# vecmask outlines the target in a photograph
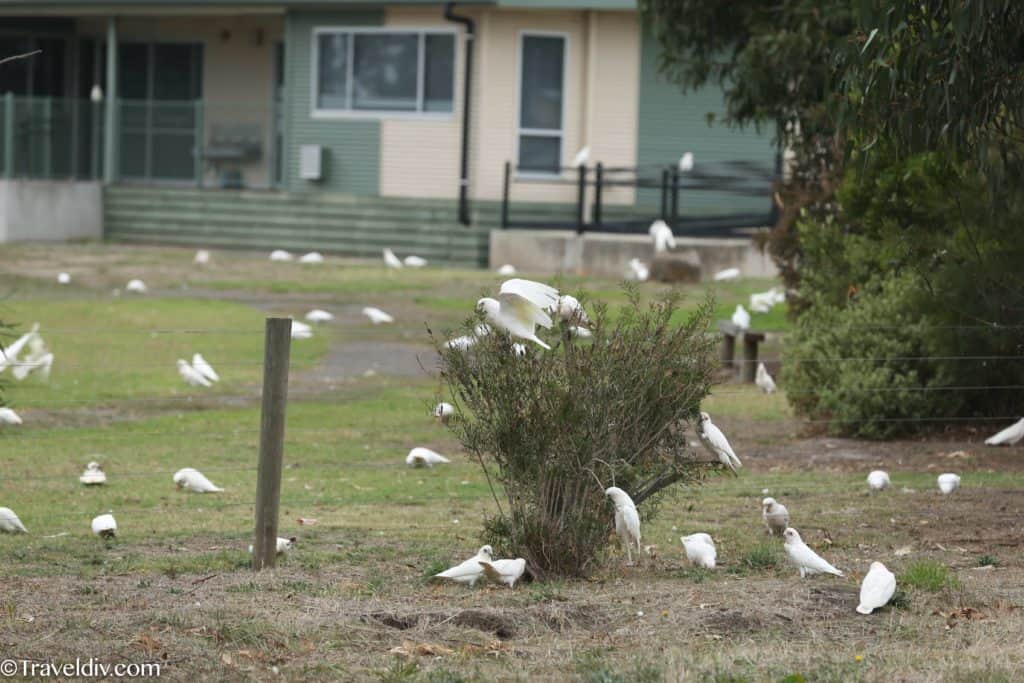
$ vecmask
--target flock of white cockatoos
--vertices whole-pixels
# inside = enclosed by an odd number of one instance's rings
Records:
[[[464,350],[496,328],[515,338],[547,350],[551,347],[537,336],[537,327],[552,328],[554,316],[569,322],[573,336],[590,339],[586,313],[578,300],[543,283],[517,278],[503,281],[495,298],[481,298],[475,306],[487,322],[477,325],[472,334],[447,341],[449,348]],[[762,520],[770,536],[782,536],[786,558],[797,568],[801,577],[820,573],[844,575],[804,543],[798,531],[791,526],[788,507],[769,497],[762,500]],[[492,546],[485,545],[473,556],[435,577],[473,586],[483,578],[512,587],[526,573],[525,559],[494,559]],[[13,366],[12,373],[19,381],[35,371],[45,380],[49,377],[54,357],[34,327],[0,352],[0,373]],[[613,485],[604,492],[614,505],[614,530],[621,540],[630,564],[643,558],[639,511],[628,493]],[[880,562],[873,562],[863,581],[857,611],[866,615],[887,603],[896,590],[895,576]],[[700,413],[695,430],[701,445],[734,475],[743,466],[727,439],[705,411]],[[700,532],[680,537],[687,560],[695,566],[714,570],[718,553],[712,536]],[[190,363],[181,358],[176,362],[183,381],[190,386],[210,387],[221,378],[202,354],[195,353]],[[200,494],[224,492],[195,468],[182,468],[171,479],[179,489]],[[451,462],[448,458],[426,447],[410,449],[405,461],[408,466],[429,468]],[[761,314],[786,299],[781,287],[765,292],[751,295],[750,309]],[[660,220],[651,225],[650,233],[657,253],[675,247],[675,239],[668,225]],[[986,440],[987,445],[1015,444],[1024,439],[1024,418]],[[412,254],[401,260],[388,248],[382,253],[386,267],[393,269],[425,267],[426,260]],[[90,524],[93,534],[108,539],[116,536],[117,524],[112,512],[95,517]],[[107,485],[107,475],[97,461],[89,462],[79,479],[84,487]],[[29,533],[13,509],[0,506],[0,532]],[[870,492],[880,493],[892,486],[888,473],[877,469],[866,477]],[[937,483],[941,494],[950,495],[960,487],[960,477],[952,472],[938,475]],[[766,393],[776,392],[776,385],[762,362],[757,369],[756,384]],[[362,313],[375,325],[395,322],[393,316],[375,307],[365,307]],[[456,414],[456,407],[443,401],[434,408],[434,417],[445,424]],[[329,311],[314,308],[304,318],[315,325],[335,319]],[[21,425],[21,417],[8,407],[0,407],[0,424]],[[647,280],[647,266],[635,258],[630,264],[633,280]],[[293,320],[293,338],[312,337],[312,326]],[[740,305],[732,320],[743,329],[749,328],[751,315]],[[135,279],[126,284],[126,291],[143,294],[149,290],[143,281]],[[309,252],[297,260],[305,265],[325,262],[319,252]],[[278,538],[277,552],[287,552],[295,545],[295,538]],[[270,254],[271,261],[293,261],[295,256],[282,249]],[[716,273],[716,282],[739,278],[738,268]],[[194,263],[202,265],[210,263],[210,251],[199,250]],[[508,263],[497,270],[502,276],[515,275],[516,269]],[[528,348],[513,340],[510,351],[523,356]],[[686,155],[680,164],[683,171],[692,169],[692,155]],[[59,273],[58,282],[66,285],[72,280],[67,273]]]

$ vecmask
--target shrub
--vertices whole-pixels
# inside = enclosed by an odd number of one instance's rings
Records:
[[[641,308],[636,290],[627,288],[630,302],[612,323],[605,305],[590,306],[592,339],[583,340],[569,336],[567,323],[560,321],[545,339],[553,348],[547,352],[531,344],[524,355],[513,354],[509,337],[498,330],[481,338],[467,351],[458,351],[439,345],[442,375],[457,411],[449,425],[470,454],[483,468],[499,511],[487,524],[484,536],[501,553],[523,556],[537,577],[587,575],[609,539],[613,515],[603,490],[615,484],[628,492],[648,519],[656,509],[657,494],[678,481],[699,481],[702,470],[684,435],[685,421],[697,418],[701,400],[707,395],[715,365],[715,339],[707,333],[713,306],[707,301],[678,326],[670,322],[680,303],[674,294]],[[473,319],[464,323],[467,332],[480,321]]]
[[[879,151],[870,162],[850,163],[832,215],[807,215],[799,222],[800,278],[798,297],[804,303],[784,374],[790,399],[797,411],[814,418],[833,420],[830,431],[870,437],[887,437],[925,427],[945,426],[943,419],[1014,415],[1019,403],[1015,390],[991,388],[1024,384],[1024,364],[1017,362],[1024,319],[1024,284],[1019,265],[1024,259],[1024,240],[1020,229],[1024,214],[1024,165],[1002,169],[1022,182],[1008,185],[1010,192],[996,192],[981,174],[936,152],[899,161]]]

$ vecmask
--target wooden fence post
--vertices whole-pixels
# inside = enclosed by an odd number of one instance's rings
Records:
[[[265,350],[258,474],[255,510],[255,536],[253,548],[252,567],[254,571],[274,567],[276,563],[278,518],[282,469],[288,376],[290,362],[291,318],[267,318],[265,329]]]

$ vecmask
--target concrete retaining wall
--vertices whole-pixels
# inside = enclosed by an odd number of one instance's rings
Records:
[[[103,233],[102,189],[99,182],[85,182],[30,180],[0,180],[0,243],[33,241],[100,240]]]
[[[521,271],[543,273],[566,273],[621,278],[628,276],[630,259],[637,258],[650,266],[654,256],[652,241],[648,236],[604,233],[586,233],[579,235],[571,231],[541,230],[495,230],[490,233],[490,264],[492,269],[510,263]],[[734,267],[739,268],[744,277],[773,277],[778,273],[771,259],[758,248],[750,238],[677,238],[677,247],[672,251],[699,265],[702,280],[710,280],[717,271]]]

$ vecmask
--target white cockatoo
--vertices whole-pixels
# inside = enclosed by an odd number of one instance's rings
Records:
[[[896,585],[896,576],[886,568],[883,563],[876,561],[871,564],[868,572],[862,582],[860,592],[860,602],[855,611],[862,614],[869,614],[888,603],[895,593]]]
[[[584,323],[588,321],[586,313],[578,299],[570,295],[560,295],[556,304],[550,307],[549,312],[559,317],[563,320],[580,322]]]
[[[403,268],[403,263],[393,252],[390,248],[385,248],[382,253],[384,261],[387,267],[393,269],[399,269]]]
[[[694,156],[692,152],[685,152],[680,159],[678,166],[681,172],[690,172],[694,166]]]
[[[644,282],[649,279],[650,273],[649,267],[637,258],[634,258],[629,261],[629,279],[639,282]]]
[[[403,263],[406,267],[415,268],[422,268],[428,265],[428,261],[420,256],[414,255],[410,255],[403,258]]]
[[[125,290],[128,292],[143,294],[148,292],[148,286],[140,279],[131,279],[126,285]]]
[[[91,525],[92,533],[102,538],[112,538],[116,536],[117,524],[112,512],[95,517],[92,521]]]
[[[29,355],[13,367],[12,372],[15,379],[20,381],[26,378],[29,374],[37,371],[43,380],[48,380],[51,372],[54,359],[54,353],[47,352],[40,356]]]
[[[327,311],[320,309],[314,309],[305,314],[305,319],[312,323],[319,323],[328,322],[334,320],[334,315]]]
[[[71,283],[71,277],[69,273],[65,272],[58,273],[57,280],[58,284],[65,285]]]
[[[1024,417],[1017,422],[985,440],[985,444],[990,446],[1005,445],[1014,445],[1024,439]]]
[[[281,555],[290,552],[297,542],[297,537],[284,538],[286,537],[276,537],[276,554]],[[252,554],[254,549],[252,545],[249,545],[249,553]]]
[[[464,335],[449,340],[445,342],[445,346],[450,349],[459,350],[466,350],[472,346],[477,342],[477,337],[470,335]]]
[[[523,576],[526,566],[526,561],[522,558],[515,559],[502,559],[490,561],[483,560],[479,560],[479,564],[482,566],[484,575],[488,578],[496,583],[501,583],[513,588],[516,582]]]
[[[534,342],[547,350],[551,348],[536,336],[536,325],[550,329],[554,323],[546,311],[559,302],[559,294],[556,289],[545,284],[523,279],[511,279],[502,283],[497,299],[486,297],[477,301],[477,309],[483,312],[489,323],[507,332],[515,337]]]
[[[280,249],[272,251],[269,257],[271,261],[280,262],[284,262],[291,261],[295,258],[290,252]]]
[[[945,473],[939,475],[937,479],[938,487],[943,494],[947,495],[952,493],[960,487],[961,479],[959,475],[952,473]]]
[[[742,330],[746,330],[750,328],[751,320],[751,316],[741,304],[739,304],[731,317],[731,322]]]
[[[839,576],[844,576],[843,572],[837,569],[817,554],[803,542],[797,530],[792,528],[788,528],[783,532],[785,553],[790,562],[799,569],[801,578],[818,573],[827,573]]]
[[[298,262],[302,264],[320,264],[324,262],[324,258],[321,253],[314,251],[305,254],[299,258]]]
[[[14,511],[6,507],[0,507],[0,531],[8,533],[28,533],[28,531]]]
[[[673,231],[665,221],[661,219],[657,219],[649,226],[649,234],[652,239],[656,253],[662,253],[676,247]]]
[[[632,550],[636,550],[638,554],[638,560],[641,556],[641,540],[640,521],[637,509],[630,496],[621,488],[612,486],[605,490],[605,495],[610,497],[615,507],[614,525],[616,533],[626,548],[628,564],[633,565]]]
[[[211,255],[210,251],[203,249],[199,249],[195,254],[194,259],[194,263],[200,265],[204,265],[209,263]]]
[[[219,375],[205,359],[200,353],[194,353],[192,361],[192,365],[194,369],[211,382],[216,382],[220,380]]]
[[[313,334],[312,326],[293,319],[291,325],[291,331],[290,335],[292,339],[300,340],[312,338]]]
[[[572,167],[575,168],[588,163],[591,151],[589,145],[587,145],[580,149],[573,160]]]
[[[445,464],[450,463],[450,460],[444,456],[432,450],[422,447],[416,447],[411,449],[406,458],[406,464],[410,466],[420,468],[424,467],[431,468],[437,464]]]
[[[751,294],[749,300],[750,308],[753,312],[762,313],[768,313],[777,303],[783,303],[786,299],[784,291],[781,287],[774,287],[767,291],[759,293]]]
[[[79,479],[82,484],[88,486],[105,485],[107,481],[106,475],[98,462],[90,461],[87,465]]]
[[[183,359],[177,359],[177,365],[178,371],[183,380],[190,386],[196,386],[209,387],[213,384],[196,369]]]
[[[391,315],[378,308],[372,307],[364,307],[362,310],[363,315],[369,318],[374,325],[380,324],[393,323],[395,319]]]
[[[435,407],[432,415],[446,425],[455,412],[455,409],[453,405],[446,402],[440,402]]]
[[[489,545],[484,545],[478,551],[476,555],[446,570],[434,575],[437,578],[447,579],[459,583],[466,583],[472,586],[484,575],[484,569],[480,563],[482,561],[493,562],[493,548]]]
[[[708,413],[701,411],[696,431],[698,437],[703,446],[734,473],[743,466],[733,450],[726,437],[717,426],[713,424]]]
[[[568,330],[571,336],[582,339],[589,339],[593,337],[593,333],[587,328],[580,326],[573,325],[568,328]]]
[[[176,485],[178,489],[189,491],[196,493],[210,493],[223,492],[224,489],[213,484],[207,477],[197,470],[193,468],[182,468],[173,475],[173,481]]]
[[[729,268],[716,272],[712,280],[719,282],[736,280],[740,277],[741,271],[737,268]]]
[[[503,276],[511,276],[516,274],[517,270],[514,265],[510,264],[504,264],[497,269],[497,274]]]
[[[23,422],[21,417],[12,409],[8,407],[0,407],[0,423],[12,425],[21,425]]]
[[[790,516],[786,507],[771,497],[765,497],[762,502],[762,519],[770,535],[782,535],[789,525]]]
[[[684,547],[687,559],[695,566],[710,569],[714,569],[716,563],[717,553],[715,545],[710,535],[706,533],[698,533],[687,536],[679,537]]]
[[[775,393],[777,388],[773,378],[772,378],[763,362],[759,362],[756,370],[755,381],[756,385],[761,389],[763,393],[770,394]]]
[[[880,470],[876,470],[869,473],[867,477],[867,483],[871,491],[881,491],[887,489],[891,484],[889,476],[887,472]]]
[[[18,362],[18,358],[25,346],[34,340],[38,336],[39,323],[34,323],[28,332],[27,332],[10,344],[0,348],[0,373],[10,365],[14,365]]]

